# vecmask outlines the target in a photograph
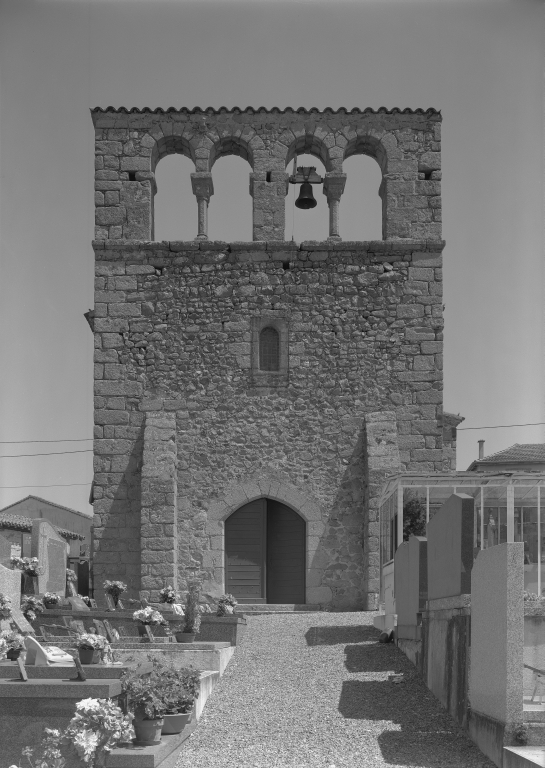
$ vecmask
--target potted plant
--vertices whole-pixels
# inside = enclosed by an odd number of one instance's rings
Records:
[[[11,606],[12,602],[10,598],[6,596],[2,593],[0,593],[0,619],[10,620],[12,617],[12,610]]]
[[[69,758],[69,765],[73,765],[73,751],[78,755],[78,764],[82,763],[87,766],[104,766],[108,755],[117,745],[130,743],[134,735],[130,719],[113,700],[105,699],[97,699],[87,698],[76,703],[76,713],[64,730],[45,728],[42,740],[38,747],[25,747],[22,751],[22,757],[26,757],[32,768],[47,766],[49,768],[64,768],[68,762],[64,754]]]
[[[3,638],[0,637],[0,660],[2,660],[6,658],[8,650],[8,646],[7,641]]]
[[[238,603],[232,594],[224,594],[218,601],[216,616],[221,617],[233,614]]]
[[[110,647],[108,641],[103,637],[97,634],[84,633],[77,634],[75,643],[78,650],[79,657],[82,664],[96,664],[100,662],[102,657],[105,652],[109,651]]]
[[[133,613],[133,619],[137,624],[138,634],[143,637],[147,634],[145,629],[146,625],[151,626],[164,625],[166,622],[162,614],[158,611],[154,610],[151,606],[147,606],[138,610]]]
[[[43,596],[42,600],[46,609],[52,609],[56,607],[59,603],[61,599],[59,595],[55,593],[46,592]]]
[[[133,725],[136,737],[134,742],[138,745],[152,745],[160,742],[162,729],[164,724],[164,715],[168,707],[168,691],[166,687],[160,685],[156,675],[152,674],[146,677],[140,676],[134,671],[125,676],[122,682],[123,690],[126,694],[128,709],[134,714]]]
[[[177,596],[176,592],[173,587],[167,586],[160,590],[159,594],[159,598],[161,603],[172,604],[176,602]]]
[[[112,596],[115,606],[117,605],[120,595],[127,591],[127,585],[120,581],[110,581],[108,580],[104,582],[103,587],[106,593]]]
[[[0,634],[0,639],[4,640],[7,646],[6,653],[7,658],[14,661],[16,661],[24,647],[24,636],[13,630],[3,630]]]
[[[196,634],[199,632],[201,621],[201,615],[199,609],[199,602],[200,590],[198,584],[193,584],[189,586],[184,611],[185,614],[182,622],[175,627],[175,634],[177,642],[184,643],[194,642]]]
[[[31,595],[24,595],[21,601],[21,611],[27,620],[32,623],[36,618],[37,614],[43,612],[44,608],[43,602],[38,598]]]
[[[164,717],[164,723],[161,734],[179,734],[189,722],[191,717],[195,700],[198,698],[200,690],[200,672],[196,670],[187,668],[176,669],[166,668],[162,676],[170,683],[170,687],[166,693],[165,698],[167,706]]]

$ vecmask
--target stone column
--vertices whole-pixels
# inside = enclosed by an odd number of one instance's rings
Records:
[[[176,420],[175,413],[146,412],[144,435],[143,458],[141,476],[141,589],[144,596],[152,601],[158,601],[158,592],[166,583],[177,589],[178,564],[177,509],[177,483]]]
[[[366,480],[363,537],[365,584],[367,595],[367,610],[378,610],[380,580],[380,536],[379,497],[382,485],[387,475],[402,470],[398,445],[396,417],[394,412],[375,412],[366,414],[365,421],[365,451],[366,461],[365,474]]]
[[[284,241],[285,237],[285,199],[289,186],[289,174],[282,170],[271,170],[273,171],[254,172],[250,174],[250,193],[253,199],[253,240],[265,241],[263,240]]]
[[[324,195],[326,195],[329,208],[329,240],[340,241],[341,239],[339,232],[339,205],[341,196],[343,193],[346,181],[346,173],[328,172],[325,176],[323,190]]]
[[[214,192],[212,177],[211,172],[198,172],[191,174],[192,189],[197,199],[198,209],[198,233],[195,240],[208,240],[208,205],[211,197]]]

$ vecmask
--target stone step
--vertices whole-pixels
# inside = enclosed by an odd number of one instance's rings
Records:
[[[510,746],[503,749],[503,768],[545,768],[545,746],[524,746],[518,747]]]
[[[319,607],[315,605],[299,604],[277,604],[255,603],[239,603],[237,607],[237,614],[249,614],[286,613],[298,613],[321,612]]]

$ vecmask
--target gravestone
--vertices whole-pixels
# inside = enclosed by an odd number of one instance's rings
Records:
[[[104,624],[101,620],[95,619],[93,619],[93,623],[97,631],[97,634],[107,639],[108,639],[108,635]]]
[[[66,542],[58,534],[48,521],[41,519],[34,519],[32,523],[32,557],[37,557],[39,562],[38,589],[40,594],[48,592],[57,594],[64,598],[66,589],[67,547]]]
[[[0,533],[0,565],[10,568],[10,563],[12,543],[3,533]]]
[[[0,565],[0,592],[11,599],[11,604],[13,620],[20,632],[27,634],[35,631],[22,613],[20,608],[21,598],[21,572],[18,570],[13,570]],[[0,619],[0,630],[10,629],[10,624],[9,620]]]
[[[89,607],[80,596],[75,596],[69,597],[67,599],[68,604],[71,606],[72,610],[81,611],[90,611]]]

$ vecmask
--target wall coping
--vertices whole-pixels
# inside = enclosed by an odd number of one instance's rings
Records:
[[[95,253],[102,251],[128,250],[137,251],[157,251],[164,255],[188,251],[220,251],[232,253],[239,251],[256,251],[281,252],[292,251],[296,252],[313,251],[331,252],[342,251],[355,251],[390,254],[399,252],[418,251],[435,253],[443,251],[446,242],[440,239],[406,239],[363,241],[304,241],[300,243],[289,241],[237,241],[229,243],[224,241],[152,241],[111,239],[91,241]]]

